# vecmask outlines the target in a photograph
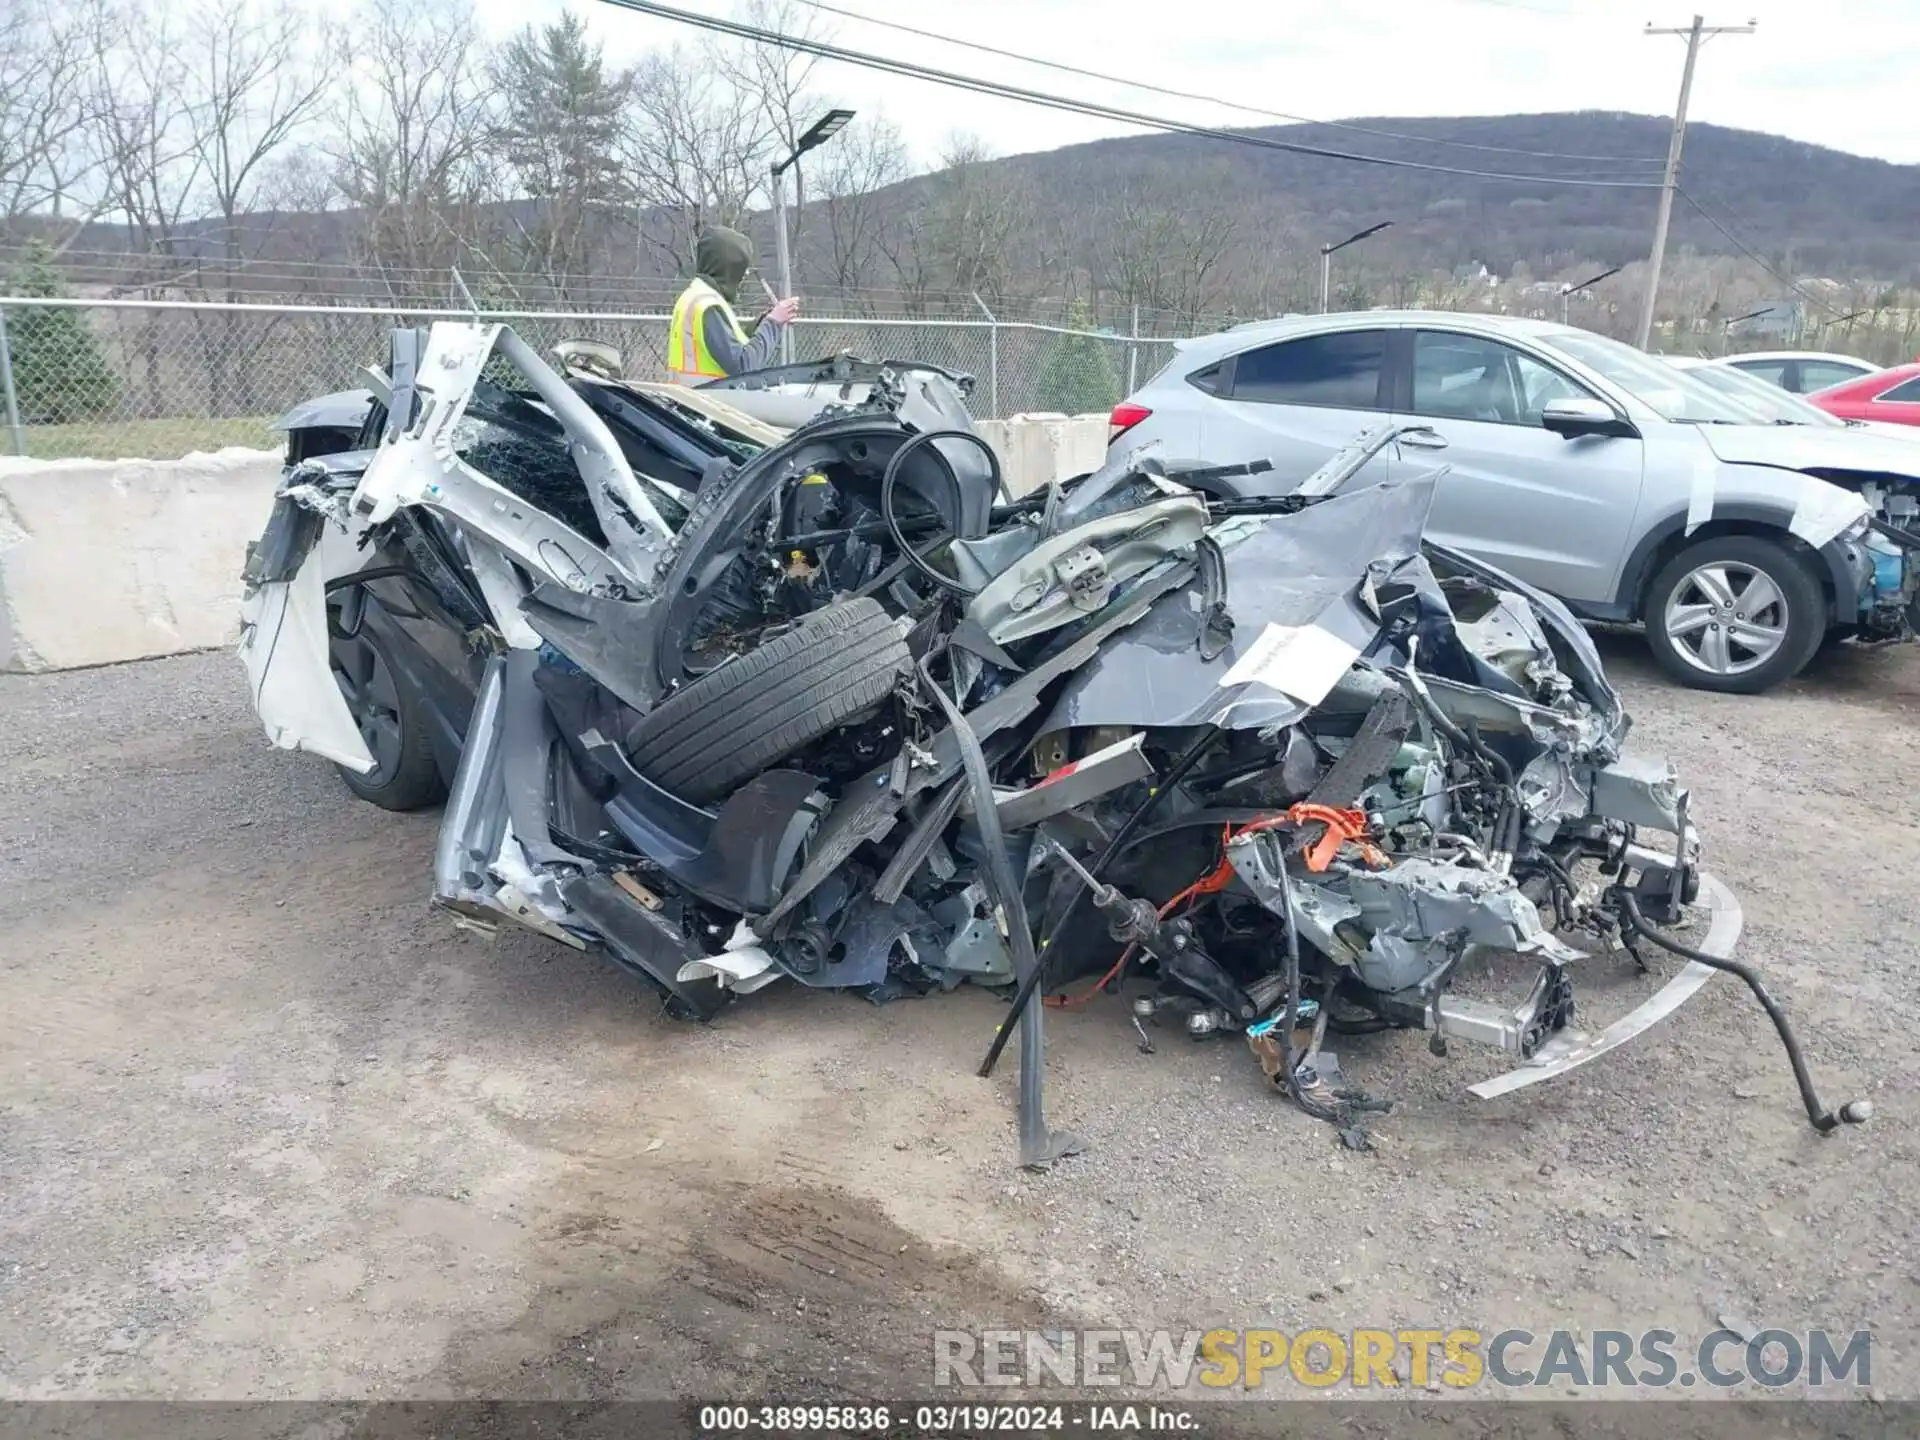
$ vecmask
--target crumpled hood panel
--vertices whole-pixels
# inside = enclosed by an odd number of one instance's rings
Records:
[[[1361,489],[1261,523],[1257,531],[1225,549],[1226,601],[1235,625],[1232,641],[1215,660],[1203,659],[1196,644],[1200,615],[1198,596],[1189,588],[1176,592],[1134,626],[1117,636],[1068,683],[1043,729],[1089,726],[1174,727],[1209,723],[1228,729],[1260,728],[1297,721],[1322,697],[1292,695],[1267,682],[1289,669],[1275,649],[1274,631],[1323,631],[1310,642],[1321,653],[1333,645],[1355,657],[1373,641],[1379,622],[1353,598],[1369,577],[1384,577],[1418,554],[1436,483],[1431,475]],[[1298,672],[1322,671],[1314,652],[1298,652]]]

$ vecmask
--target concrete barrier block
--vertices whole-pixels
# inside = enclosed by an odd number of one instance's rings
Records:
[[[241,566],[247,545],[264,526],[283,463],[278,453],[234,448],[173,461],[0,459],[0,671],[41,671],[114,663],[231,644],[237,640]],[[1013,495],[1096,470],[1105,457],[1107,420],[1105,415],[1026,414],[978,425],[999,456]]]
[[[267,519],[283,461],[276,452],[234,448],[172,461],[0,460],[0,671],[42,671],[120,662],[230,644],[237,641],[241,569],[247,543],[257,538]]]
[[[980,421],[977,426],[1001,457],[1003,471],[1012,494],[1018,497],[1056,480],[1063,481],[1096,470],[1105,458],[1108,418],[1105,414],[1073,416],[1049,413],[1022,413],[1003,420]]]

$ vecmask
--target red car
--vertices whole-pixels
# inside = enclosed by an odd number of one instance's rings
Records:
[[[1920,427],[1920,361],[1883,370],[1807,395],[1806,400],[1841,419],[1894,423]]]

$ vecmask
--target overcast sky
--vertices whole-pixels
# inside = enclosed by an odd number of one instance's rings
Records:
[[[1642,35],[1644,24],[1685,25],[1693,6],[1664,0],[1075,0],[831,0],[833,6],[1135,79],[1313,118],[1490,114],[1589,109],[1671,114],[1684,55],[1683,39]],[[1702,48],[1690,118],[1777,134],[1904,163],[1920,163],[1920,122],[1913,105],[1915,76],[1920,76],[1920,0],[1730,0],[1708,23],[1759,22],[1757,35],[1719,37]],[[1000,154],[1039,150],[1130,131],[1127,127],[827,62],[817,74],[824,97],[894,119],[922,164],[956,131],[978,135]],[[831,15],[815,16],[836,44],[1205,124],[1262,124],[1243,112],[1088,80]],[[699,37],[699,31],[590,0],[571,0],[617,59]],[[563,0],[476,0],[484,24],[495,35],[563,9]],[[734,0],[665,0],[685,10],[735,14]]]

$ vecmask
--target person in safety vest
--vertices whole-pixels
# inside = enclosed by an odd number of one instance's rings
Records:
[[[757,323],[751,336],[743,329],[732,308],[755,253],[750,239],[731,229],[716,227],[702,231],[696,242],[696,276],[677,300],[672,317],[667,366],[671,382],[689,385],[766,367],[777,352],[781,332],[797,315],[799,301],[793,297],[778,299]]]

